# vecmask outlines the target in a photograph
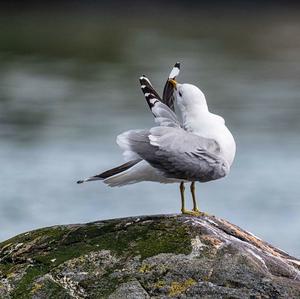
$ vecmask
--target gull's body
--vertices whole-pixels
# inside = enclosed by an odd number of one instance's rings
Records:
[[[228,166],[230,167],[233,161],[235,153],[235,143],[232,135],[226,126],[223,118],[208,111],[207,105],[205,106],[194,104],[189,105],[187,110],[181,103],[177,103],[183,121],[182,126],[185,131],[192,133],[208,140],[215,140],[220,148],[220,151],[211,151],[211,153],[223,159],[227,162]],[[124,172],[108,178],[103,182],[111,186],[119,186],[144,181],[148,181],[164,183],[177,183],[182,181],[186,182],[190,180],[187,179],[166,177],[162,171],[152,166],[146,161],[146,160],[142,160],[135,165]],[[145,131],[136,130],[138,131],[129,131],[122,134],[117,137],[117,142],[118,144],[124,152],[125,159],[128,160],[136,159],[140,157],[137,153],[131,150],[130,136],[136,134],[138,135]]]
[[[133,130],[125,132],[117,137],[117,142],[123,151],[127,163],[98,175],[79,182],[95,180],[102,180],[111,187],[120,186],[145,181],[164,183],[180,183],[182,200],[182,212],[186,212],[184,205],[184,182],[192,182],[191,187],[194,205],[194,212],[198,211],[195,198],[194,185],[196,181],[205,182],[218,179],[227,175],[233,162],[236,148],[234,138],[226,126],[223,118],[210,112],[204,95],[200,89],[190,84],[179,84],[174,80],[179,71],[176,72],[176,64],[169,77],[169,81],[174,87],[174,98],[160,99],[148,79],[144,76],[140,78],[141,86],[148,104],[155,118],[157,126],[147,130]],[[181,120],[177,116],[174,111],[174,99],[177,105]],[[164,95],[171,92],[165,88]]]

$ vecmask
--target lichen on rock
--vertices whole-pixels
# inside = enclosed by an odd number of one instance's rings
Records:
[[[37,230],[19,235],[0,244],[0,298],[108,298],[112,299],[121,298],[254,298],[300,298],[300,261],[234,225],[216,217],[205,215],[197,217],[178,215],[163,215],[138,217],[101,221],[85,224],[57,226]]]

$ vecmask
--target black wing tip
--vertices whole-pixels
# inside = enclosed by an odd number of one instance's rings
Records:
[[[143,75],[143,76],[140,77],[139,82],[140,80],[141,89],[144,95],[147,100],[152,98],[156,98],[158,96],[156,95],[155,94],[155,90],[154,92],[153,88],[150,83],[149,79]]]
[[[176,62],[174,66],[175,67],[179,69],[180,69],[180,62]]]
[[[141,77],[140,75],[139,81],[141,81],[146,80],[147,82],[148,78],[145,76],[147,75],[142,75]]]
[[[80,184],[84,182],[84,180],[79,180],[75,183]]]
[[[152,97],[146,97],[146,100],[148,105],[151,110],[152,110],[152,109],[155,105],[155,104],[159,102],[156,98]]]
[[[125,163],[114,168],[108,170],[98,175],[94,176],[95,179],[96,177],[101,179],[105,179],[120,173],[129,169],[142,160],[140,159],[134,159],[136,160],[131,160]]]

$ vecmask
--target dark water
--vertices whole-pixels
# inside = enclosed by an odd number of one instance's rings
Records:
[[[300,14],[274,12],[250,17],[202,16],[190,21],[178,19],[175,25],[168,21],[158,23],[149,18],[145,20],[138,16],[111,22],[97,17],[48,18],[43,20],[35,15],[1,19],[0,50],[0,233],[1,240],[21,232],[39,227],[63,223],[74,223],[134,215],[179,212],[180,204],[178,186],[143,183],[121,188],[109,188],[101,183],[75,184],[77,179],[98,173],[122,162],[121,152],[115,143],[115,138],[118,133],[131,128],[145,128],[154,124],[140,91],[137,78],[145,72],[160,91],[171,66],[178,60],[182,62],[180,81],[194,83],[205,92],[210,110],[224,117],[237,142],[237,156],[231,173],[226,179],[197,186],[200,207],[209,213],[225,218],[293,254],[300,256],[300,170],[299,138],[300,122]]]

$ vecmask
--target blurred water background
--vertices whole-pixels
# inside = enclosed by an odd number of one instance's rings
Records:
[[[150,77],[154,85],[161,91],[171,66],[177,61],[182,61],[182,71],[178,81],[197,84],[206,94],[210,110],[224,117],[237,142],[237,156],[230,175],[225,179],[197,186],[198,199],[203,210],[229,220],[292,254],[300,256],[300,169],[299,139],[300,121],[300,12],[296,9],[276,8],[228,10],[203,8],[182,6],[152,8],[148,10],[127,7],[116,10],[99,6],[90,10],[13,11],[1,12],[0,29],[0,240],[5,239],[23,231],[56,224],[86,222],[102,219],[146,214],[177,213],[180,207],[178,186],[143,183],[120,188],[110,188],[101,183],[75,184],[76,180],[100,172],[123,162],[121,152],[115,142],[116,135],[128,129],[153,126],[153,118],[147,107],[139,88],[138,77],[144,73]]]

